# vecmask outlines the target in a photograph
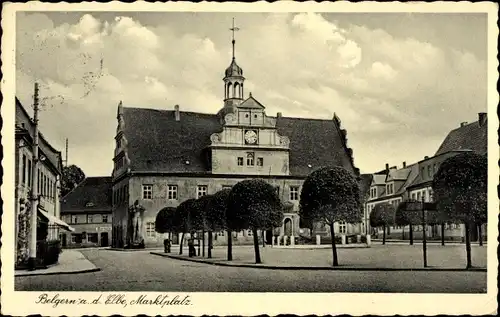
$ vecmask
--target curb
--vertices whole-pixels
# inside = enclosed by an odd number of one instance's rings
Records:
[[[434,268],[430,267],[426,268],[372,268],[340,267],[330,267],[322,266],[314,267],[282,266],[277,266],[253,264],[240,264],[219,262],[197,259],[193,259],[171,255],[155,252],[150,252],[150,254],[169,258],[177,260],[200,263],[218,266],[251,268],[277,270],[309,270],[332,271],[437,271],[460,272],[486,272],[487,268],[473,268],[469,269],[455,268]]]
[[[159,247],[155,247],[157,248],[152,248],[134,249],[129,249],[113,248],[103,249],[106,250],[110,251],[127,252],[146,252],[144,251],[163,249]]]
[[[15,275],[14,277],[28,277],[35,276],[54,275],[76,274],[87,273],[96,272],[101,271],[101,269],[96,267],[96,268],[80,270],[76,271],[60,272],[50,272],[46,273],[42,272],[38,273],[28,274],[23,273]]]

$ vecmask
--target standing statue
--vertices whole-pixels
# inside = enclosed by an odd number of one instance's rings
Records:
[[[129,206],[129,212],[131,215],[131,225],[129,229],[128,235],[131,246],[136,247],[142,246],[144,242],[142,229],[143,225],[143,217],[145,208],[139,204],[138,200],[136,200],[133,205]]]

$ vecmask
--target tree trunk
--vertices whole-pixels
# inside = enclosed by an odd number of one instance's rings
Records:
[[[208,241],[207,254],[208,258],[212,258],[212,243],[213,245],[212,231],[209,231],[208,234]]]
[[[228,246],[227,253],[227,259],[228,261],[232,261],[232,232],[229,230],[227,230],[227,248]]]
[[[414,225],[410,224],[409,232],[410,238],[410,245],[413,245],[413,226]]]
[[[256,264],[260,264],[261,263],[260,252],[259,247],[258,234],[256,229],[252,229],[253,236],[254,242],[255,258]]]
[[[262,237],[263,247],[267,246],[266,245],[265,238],[265,230],[262,230],[262,235],[261,233]]]
[[[202,234],[202,257],[205,257],[205,232],[203,229]]]
[[[184,233],[182,233],[181,239],[179,245],[180,246],[179,255],[182,255],[183,253],[183,247]]]
[[[471,251],[470,232],[470,224],[467,222],[465,222],[465,238],[466,250],[466,254],[467,260],[466,269],[470,269],[472,267],[471,260]]]
[[[330,226],[331,239],[333,258],[333,266],[338,266],[338,260],[336,247],[335,240],[334,224],[332,223]]]
[[[482,230],[482,224],[479,224],[478,227],[478,232],[479,246],[483,246]]]
[[[405,236],[404,225],[402,228],[402,240],[405,240]]]
[[[443,223],[445,222],[441,223],[441,245],[444,246],[445,244],[445,223]]]
[[[383,245],[385,245],[386,235],[386,226],[384,223],[383,228]]]

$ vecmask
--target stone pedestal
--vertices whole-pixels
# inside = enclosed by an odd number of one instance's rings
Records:
[[[368,234],[366,236],[366,241],[367,245],[371,245],[371,236],[372,235]]]
[[[282,237],[278,236],[276,238],[276,243],[277,241],[276,245],[279,246],[280,246],[280,238]]]
[[[284,240],[283,245],[286,246],[287,246],[287,238],[289,237],[285,236],[284,235],[284,239],[283,242]]]
[[[341,237],[341,244],[344,245],[346,244],[346,237],[347,236],[343,235]]]
[[[271,240],[272,242],[272,246],[276,245],[275,244],[275,237],[273,236]]]
[[[321,245],[321,239],[320,235],[316,235],[316,245]]]
[[[361,235],[356,235],[356,241],[357,243],[361,243]]]
[[[290,238],[290,245],[293,246],[295,245],[295,239],[294,238],[296,237],[292,236]]]

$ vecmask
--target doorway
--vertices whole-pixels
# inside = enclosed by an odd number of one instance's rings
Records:
[[[291,236],[292,234],[292,222],[290,218],[286,218],[284,221],[284,235],[287,236]]]
[[[67,235],[64,233],[62,233],[60,237],[62,247],[66,247],[67,245]]]
[[[107,247],[109,244],[108,232],[102,232],[101,235],[101,244],[100,242],[101,247]]]

